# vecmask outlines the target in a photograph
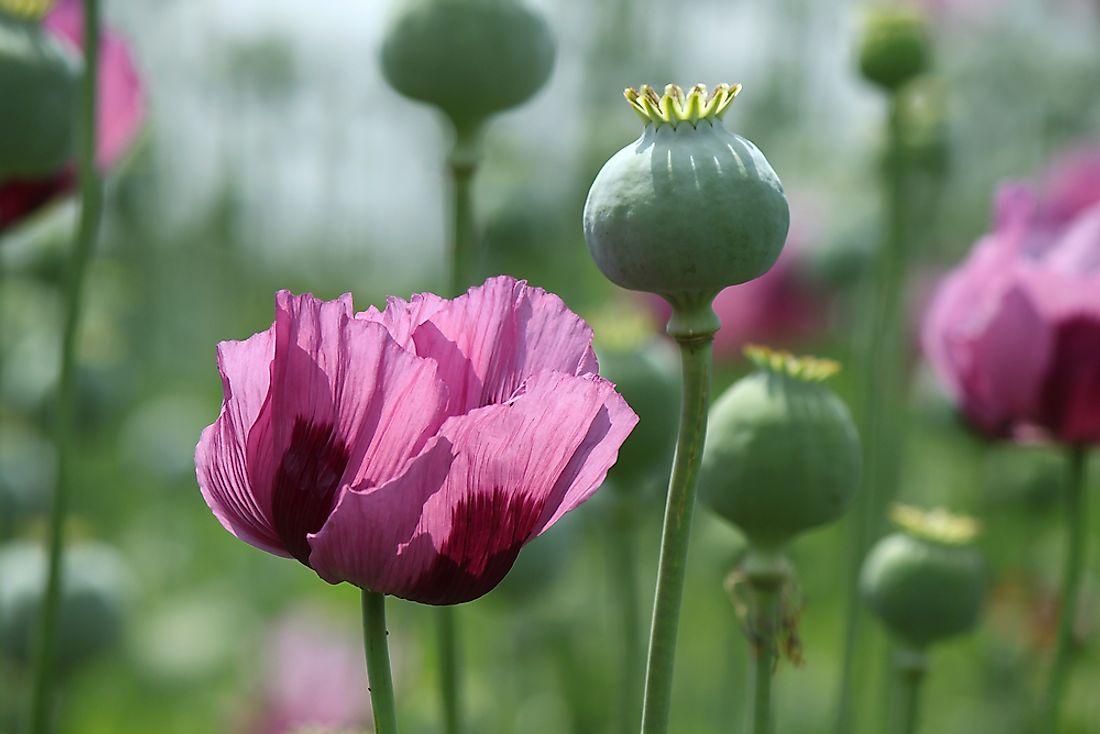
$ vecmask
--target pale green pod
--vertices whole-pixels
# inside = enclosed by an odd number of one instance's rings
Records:
[[[926,19],[916,11],[906,8],[880,8],[868,13],[865,19],[859,51],[859,67],[862,74],[869,81],[889,91],[896,91],[929,68],[931,57],[931,45]]]
[[[0,147],[0,181],[16,178],[38,178],[58,173],[70,163],[74,142],[74,118],[80,62],[75,53],[49,34],[38,21],[19,19],[0,11]]]
[[[121,555],[111,547],[92,543],[73,545],[65,551],[57,646],[59,663],[62,669],[69,669],[102,653],[118,640],[123,628],[125,607],[132,592],[132,576]],[[45,550],[41,545],[21,542],[8,545],[0,553],[0,649],[20,663],[30,663],[46,580],[47,560]]]
[[[723,85],[709,95],[701,85],[686,93],[671,84],[662,98],[647,86],[640,93],[628,89],[627,98],[647,123],[640,138],[615,154],[603,167],[590,188],[584,211],[584,233],[593,259],[607,278],[624,288],[661,294],[673,303],[711,299],[720,289],[757,278],[773,265],[785,241],[789,223],[789,210],[782,184],[766,158],[752,142],[725,129],[720,117],[740,88]]]
[[[951,536],[911,526],[885,537],[872,548],[864,563],[860,579],[861,594],[872,611],[901,643],[916,649],[923,649],[929,645],[970,631],[977,622],[984,597],[986,572],[981,553],[969,543],[969,534]]]
[[[711,408],[700,478],[700,497],[720,516],[737,526],[757,549],[777,550],[798,534],[829,523],[841,517],[854,495],[861,471],[861,454],[857,431],[847,406],[820,381],[837,368],[834,363],[756,349],[753,360],[764,366],[727,388]]]
[[[431,104],[442,110],[460,131],[471,131],[494,113],[517,106],[533,96],[548,80],[554,64],[555,44],[551,30],[543,16],[518,0],[400,0],[393,9],[385,32],[381,58],[383,73],[392,87],[405,96]]]

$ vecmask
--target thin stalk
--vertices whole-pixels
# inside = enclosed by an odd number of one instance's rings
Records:
[[[472,195],[473,182],[480,160],[479,127],[457,129],[455,142],[447,161],[450,178],[452,198],[452,221],[449,282],[449,292],[451,296],[458,296],[466,291],[478,277],[481,267],[481,255],[478,247]]]
[[[457,296],[465,292],[471,284],[470,280],[480,268],[472,195],[473,180],[480,160],[480,127],[456,128],[454,144],[447,160],[452,196],[452,229],[449,235],[450,240],[448,286],[448,295]],[[461,734],[463,728],[459,644],[455,608],[442,605],[436,611],[440,692],[445,734]]]
[[[752,734],[770,734],[773,729],[772,698],[772,681],[777,659],[777,637],[780,605],[778,589],[770,585],[752,585],[754,609],[752,611],[752,653],[755,659],[754,668],[752,714]]]
[[[1087,534],[1087,514],[1085,486],[1087,451],[1082,445],[1069,448],[1068,459],[1068,478],[1065,494],[1066,520],[1068,524],[1067,544],[1061,595],[1061,604],[1057,644],[1045,695],[1044,718],[1045,724],[1043,731],[1049,734],[1056,734],[1059,727],[1062,703],[1069,678],[1073,655],[1075,621],[1079,610],[1080,586],[1086,554],[1085,549]]]
[[[922,685],[927,672],[927,657],[922,651],[904,649],[897,652],[894,665],[897,675],[899,694],[899,704],[895,727],[898,734],[916,734],[919,725]]]
[[[638,610],[639,586],[637,562],[636,507],[637,497],[630,494],[630,489],[617,490],[615,501],[610,570],[617,612],[617,621],[621,631],[621,655],[618,728],[622,734],[629,734],[637,729],[637,713],[639,706],[639,680],[641,668],[642,634]]]
[[[444,733],[449,734],[460,734],[463,727],[460,664],[459,637],[457,628],[456,611],[453,606],[440,606],[435,611],[438,635],[439,673],[440,693],[444,724]]]
[[[398,734],[394,693],[388,646],[388,633],[385,614],[385,597],[382,593],[369,591],[365,589],[362,592],[362,614],[364,634],[364,643],[375,734]]]
[[[647,663],[641,730],[643,734],[666,734],[668,725],[677,634],[685,575],[686,559],[695,499],[697,479],[705,437],[709,399],[713,327],[702,333],[677,333],[673,326],[678,319],[675,308],[669,331],[679,342],[682,367],[682,400],[678,436],[665,512]],[[708,303],[707,313],[714,319]]]
[[[835,731],[839,734],[849,734],[853,729],[852,695],[863,615],[858,592],[858,576],[863,560],[896,487],[900,454],[904,404],[895,393],[902,391],[901,335],[904,329],[902,311],[908,250],[906,211],[906,177],[902,157],[903,110],[897,92],[890,96],[887,153],[885,164],[886,184],[884,239],[879,249],[873,274],[870,337],[861,356],[863,392],[859,407],[864,469],[852,516],[854,527],[850,543],[847,576],[847,611]]]
[[[55,409],[55,438],[57,449],[56,483],[48,524],[48,564],[46,584],[40,617],[34,670],[30,720],[30,733],[45,734],[49,731],[54,689],[57,626],[63,575],[63,534],[71,489],[71,466],[74,440],[76,347],[88,264],[93,250],[101,213],[101,187],[95,162],[100,23],[100,0],[83,0],[83,32],[84,66],[78,115],[79,142],[77,166],[81,200],[80,214],[65,285],[65,318],[62,337],[60,374]]]

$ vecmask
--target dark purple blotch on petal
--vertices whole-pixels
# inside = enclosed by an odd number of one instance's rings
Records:
[[[306,535],[319,531],[335,507],[341,480],[349,460],[349,448],[337,437],[332,423],[313,423],[299,416],[294,423],[290,442],[283,455],[273,480],[272,503],[272,521],[276,533],[290,554],[309,567],[310,546]]]
[[[424,603],[440,605],[461,603],[479,598],[498,585],[514,564],[521,548],[530,538],[542,513],[544,502],[528,495],[497,488],[489,492],[483,492],[462,499],[453,509],[451,532],[433,563],[416,582],[408,598]]]
[[[1041,391],[1039,423],[1064,442],[1087,443],[1100,441],[1100,415],[1096,409],[1100,401],[1100,322],[1093,316],[1077,316],[1058,324],[1050,359],[1050,368],[1045,377]]]

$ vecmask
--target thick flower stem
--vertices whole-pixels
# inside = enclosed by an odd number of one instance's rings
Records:
[[[1069,469],[1065,500],[1066,519],[1068,524],[1067,546],[1060,600],[1060,616],[1056,649],[1046,690],[1044,705],[1044,734],[1056,734],[1059,730],[1061,707],[1068,681],[1073,653],[1075,620],[1079,609],[1080,585],[1086,554],[1087,516],[1085,484],[1087,457],[1087,450],[1082,446],[1070,447],[1068,458]]]
[[[388,634],[385,615],[385,597],[382,593],[369,591],[364,589],[362,593],[362,609],[365,651],[374,724],[375,734],[397,734],[398,730],[396,717],[395,702],[388,647]]]
[[[896,720],[896,733],[901,734],[915,734],[918,730],[920,702],[922,686],[927,670],[926,656],[923,652],[912,650],[900,650],[897,655],[894,666],[897,673],[900,704]]]
[[[481,265],[473,209],[472,189],[474,177],[480,161],[480,129],[457,129],[455,142],[447,161],[450,177],[452,200],[452,222],[449,276],[449,294],[453,297],[465,292],[479,274]]]
[[[48,563],[46,584],[39,622],[30,721],[30,734],[46,734],[50,729],[50,714],[53,706],[56,640],[63,571],[63,533],[69,501],[74,433],[76,348],[86,275],[100,220],[101,206],[101,186],[95,162],[100,18],[99,0],[83,0],[83,32],[84,64],[78,120],[79,133],[78,170],[81,201],[79,221],[65,285],[65,317],[61,347],[61,364],[55,411],[57,458],[56,484],[48,523]]]
[[[442,606],[435,609],[438,633],[439,675],[440,691],[445,734],[461,734],[462,728],[461,683],[459,657],[460,657],[456,615],[454,606]]]
[[[682,317],[675,305],[669,331],[679,342],[682,365],[682,401],[678,437],[666,505],[648,655],[641,731],[645,734],[665,734],[668,728],[674,661],[690,531],[695,500],[697,480],[705,436],[709,397],[713,327],[702,331],[692,327],[699,319]],[[708,302],[704,322],[716,322]]]
[[[863,610],[858,595],[858,572],[896,486],[904,420],[903,383],[902,379],[901,336],[904,327],[902,309],[908,253],[906,209],[906,173],[903,162],[903,112],[899,94],[894,91],[889,100],[888,144],[884,169],[887,197],[884,203],[884,230],[873,273],[869,339],[860,358],[863,383],[859,419],[863,448],[863,476],[852,513],[853,531],[850,542],[847,575],[847,607],[840,688],[838,692],[836,734],[849,734],[853,729],[852,695]]]
[[[612,588],[614,592],[618,624],[621,628],[621,662],[619,674],[620,679],[618,731],[627,734],[636,730],[641,665],[642,635],[638,609],[639,585],[637,562],[637,540],[635,527],[637,518],[637,497],[625,489],[616,492],[610,567]]]
[[[751,632],[752,653],[755,659],[754,670],[751,734],[771,734],[773,725],[771,685],[777,659],[777,638],[780,604],[778,588],[768,585],[752,585],[753,604]]]

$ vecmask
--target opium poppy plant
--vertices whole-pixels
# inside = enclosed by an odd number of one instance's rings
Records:
[[[422,294],[354,315],[349,294],[331,302],[279,292],[273,327],[244,341],[221,342],[217,355],[225,393],[220,417],[203,432],[196,453],[197,475],[204,498],[224,527],[242,540],[271,553],[296,558],[331,583],[346,581],[362,588],[429,604],[453,604],[472,600],[490,591],[509,571],[522,546],[593,494],[638,419],[610,382],[598,377],[590,328],[556,296],[508,277],[497,277],[453,300]]]

